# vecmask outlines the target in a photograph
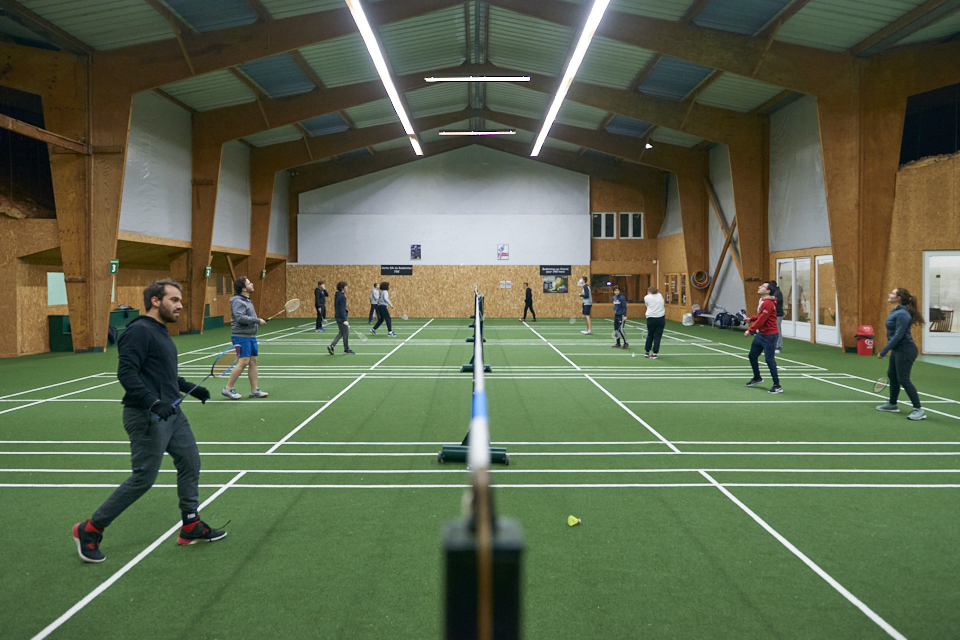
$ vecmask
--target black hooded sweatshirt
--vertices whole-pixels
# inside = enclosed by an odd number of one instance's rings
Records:
[[[119,361],[117,378],[126,392],[122,400],[124,406],[141,409],[148,409],[158,401],[172,403],[182,396],[177,392],[188,393],[194,386],[177,375],[177,350],[164,323],[142,314],[131,321],[118,339]]]

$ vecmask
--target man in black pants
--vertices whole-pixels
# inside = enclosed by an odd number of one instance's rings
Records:
[[[528,284],[529,283],[524,283],[525,293],[525,303],[523,315],[521,322],[526,322],[527,310],[532,314],[533,322],[536,322],[536,315],[533,306],[532,291]]]
[[[315,305],[317,312],[317,318],[315,331],[325,331],[323,324],[326,314],[326,305],[325,301],[329,294],[326,290],[325,283],[324,281],[319,281],[316,289],[315,290]]]
[[[200,458],[196,441],[186,417],[174,402],[187,392],[204,403],[211,398],[205,387],[195,387],[177,375],[177,351],[165,325],[177,322],[182,308],[181,289],[176,281],[168,279],[152,283],[144,292],[145,315],[132,319],[118,341],[119,359],[118,378],[126,393],[123,398],[123,425],[130,439],[132,473],[97,510],[91,518],[74,525],[72,533],[82,560],[93,563],[103,562],[106,558],[99,550],[103,532],[120,514],[151,488],[156,479],[164,453],[169,453],[177,470],[177,488],[183,524],[177,542],[183,545],[220,540],[227,535],[225,531],[212,529],[198,518]]]
[[[335,297],[335,319],[338,326],[338,335],[334,340],[327,348],[329,354],[333,356],[335,347],[342,337],[344,348],[344,354],[350,355],[355,353],[348,347],[349,331],[348,311],[347,307],[346,294],[348,290],[348,284],[341,280],[336,286],[337,290]]]

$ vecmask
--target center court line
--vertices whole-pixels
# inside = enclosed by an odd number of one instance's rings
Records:
[[[415,332],[398,345],[370,368],[371,371],[375,369],[383,362],[388,358],[400,348],[406,344],[416,335],[430,324],[434,319],[430,319],[422,326]]]
[[[548,345],[565,360],[572,366],[579,371],[582,369],[577,365],[564,354],[545,338],[530,326],[528,325],[526,326],[539,338]]]
[[[754,512],[707,473],[700,471],[701,475],[711,483],[758,524],[845,598],[855,606],[890,636],[899,640],[907,640],[904,636],[828,574],[807,556],[775,530]]]
[[[319,489],[328,490],[357,489],[429,489],[468,488],[473,485],[448,483],[440,484],[418,483],[414,484],[234,484],[231,488],[240,489]],[[822,488],[841,489],[845,488],[864,489],[960,489],[960,484],[907,484],[885,483],[874,484],[858,483],[724,483],[723,487],[772,488]],[[550,488],[706,488],[714,486],[708,483],[684,482],[682,483],[554,483],[550,484],[538,483],[498,483],[496,487],[516,489],[533,488],[539,489]],[[46,485],[0,484],[0,488],[110,488],[113,484],[50,484]],[[201,488],[227,488],[223,485],[200,484]],[[153,485],[159,489],[174,489],[177,485]]]

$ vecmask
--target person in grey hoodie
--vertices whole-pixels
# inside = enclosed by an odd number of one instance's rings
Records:
[[[926,418],[916,389],[910,380],[910,374],[913,364],[918,356],[918,350],[911,334],[911,324],[923,324],[923,318],[917,307],[918,299],[903,288],[895,288],[888,296],[888,303],[897,305],[890,313],[885,323],[888,343],[877,355],[881,359],[889,352],[891,356],[887,373],[890,384],[890,397],[888,402],[875,408],[879,411],[900,413],[897,402],[901,387],[905,390],[913,405],[913,409],[907,417],[911,420],[922,420]]]
[[[256,338],[258,327],[268,321],[257,317],[250,296],[254,289],[253,283],[244,275],[234,282],[235,295],[230,298],[231,308],[231,337],[233,344],[241,346],[240,357],[230,374],[226,388],[222,390],[222,395],[235,400],[243,397],[233,387],[245,368],[247,368],[251,389],[250,398],[265,398],[269,394],[259,389],[257,376],[258,372],[257,364],[258,346]]]
[[[370,311],[368,317],[368,324],[372,324],[374,315],[376,314],[378,320],[380,319],[378,307],[380,296],[380,283],[374,283],[373,287],[370,294]]]

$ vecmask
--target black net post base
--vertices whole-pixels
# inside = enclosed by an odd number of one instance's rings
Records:
[[[464,463],[467,461],[467,457],[469,446],[465,445],[444,445],[438,455],[438,461],[442,463],[445,462],[459,462]],[[509,457],[506,448],[496,447],[490,447],[491,462],[505,465],[509,465]]]
[[[478,589],[476,536],[466,518],[445,523],[443,533],[445,576],[445,624],[444,639],[477,639],[477,619]],[[520,638],[521,584],[522,557],[524,546],[520,525],[516,520],[508,518],[497,518],[492,534],[493,558],[493,637],[497,640],[514,640]]]
[[[472,356],[470,363],[462,365],[461,370],[462,373],[473,373],[474,369],[474,359]],[[483,368],[484,372],[488,373],[492,371],[490,365],[485,364]]]

